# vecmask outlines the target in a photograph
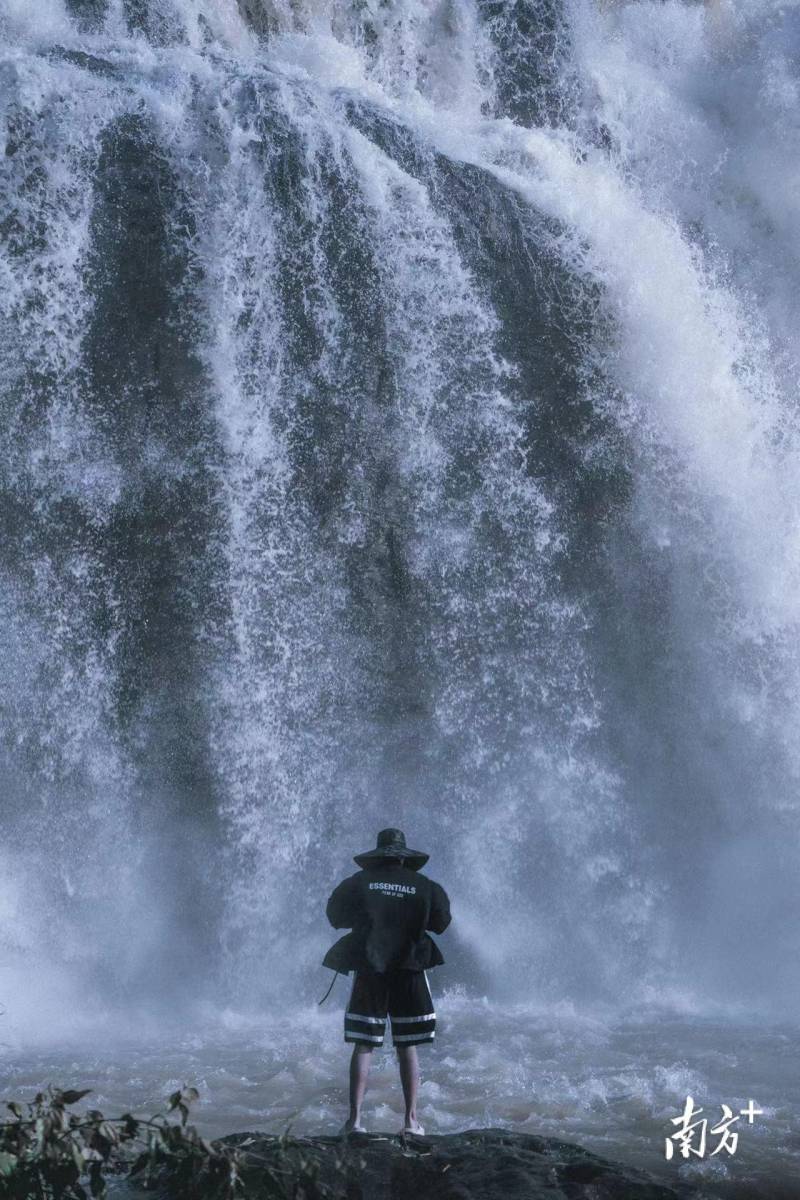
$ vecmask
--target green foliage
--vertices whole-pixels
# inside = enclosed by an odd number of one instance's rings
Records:
[[[80,1115],[66,1110],[88,1094],[89,1090],[60,1090],[51,1087],[23,1106],[15,1101],[6,1104],[14,1119],[0,1124],[0,1200],[90,1200],[101,1200],[106,1194],[108,1174],[124,1174],[141,1182],[146,1188],[162,1180],[182,1196],[202,1195],[205,1200],[234,1200],[243,1190],[240,1171],[241,1157],[237,1149],[202,1138],[194,1127],[187,1124],[190,1104],[199,1097],[196,1088],[186,1088],[170,1095],[168,1111],[179,1113],[180,1123],[170,1122],[163,1113],[144,1120],[129,1113],[110,1119],[94,1108]]]
[[[262,1200],[339,1200],[347,1194],[347,1176],[351,1168],[361,1169],[364,1164],[343,1147],[285,1136],[259,1139],[260,1154],[248,1149],[255,1143],[252,1137],[214,1141],[204,1139],[188,1121],[190,1105],[199,1098],[196,1088],[187,1087],[170,1095],[167,1111],[179,1114],[179,1122],[169,1121],[163,1112],[145,1120],[128,1113],[110,1119],[94,1108],[80,1114],[66,1110],[89,1094],[88,1090],[59,1090],[51,1087],[28,1103],[8,1102],[7,1106],[14,1119],[0,1124],[0,1200],[105,1200],[109,1175],[120,1175],[145,1188],[157,1188],[180,1200],[236,1200],[252,1194]]]

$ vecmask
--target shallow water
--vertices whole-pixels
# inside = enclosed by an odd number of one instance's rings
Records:
[[[499,1006],[455,988],[436,997],[439,1020],[436,1045],[422,1049],[421,1118],[429,1134],[495,1126],[578,1142],[596,1153],[656,1172],[664,1178],[703,1176],[707,1196],[791,1196],[792,1180],[800,1191],[800,1040],[798,1028],[648,1011],[619,1018]],[[213,1136],[244,1130],[279,1132],[289,1126],[297,1134],[333,1134],[340,1126],[345,1105],[347,1050],[341,1039],[341,1011],[346,992],[342,984],[323,1010],[306,1006],[292,1018],[246,1017],[229,1012],[208,1026],[140,1041],[105,1033],[90,1047],[79,1041],[56,1048],[9,1046],[0,1084],[2,1098],[26,1098],[48,1083],[94,1088],[89,1103],[112,1115],[130,1109],[143,1115],[158,1111],[167,1093],[184,1084],[195,1084],[201,1093],[192,1117],[201,1130]],[[720,1119],[724,1102],[736,1113],[752,1099],[763,1112],[750,1124],[740,1115],[737,1152],[710,1154],[720,1140],[709,1132],[705,1158],[666,1160],[663,1146],[690,1094],[712,1126]],[[375,1054],[364,1119],[370,1131],[397,1132],[401,1118],[400,1091],[392,1053],[385,1048]]]

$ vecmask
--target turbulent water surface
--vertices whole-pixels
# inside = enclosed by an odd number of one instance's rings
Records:
[[[784,1075],[800,983],[798,787],[800,458],[797,394],[800,179],[800,4],[774,0],[291,0],[0,0],[2,132],[0,204],[0,652],[2,656],[0,1000],[19,1085],[57,1060],[25,1058],[27,1046],[138,1022],[148,1038],[177,1010],[206,1034],[213,1085],[218,1126],[299,1106],[313,1125],[306,1089],[331,1087],[332,1015],[299,1036],[323,980],[323,899],[382,825],[401,825],[451,893],[456,920],[444,940],[452,1033],[471,1047],[457,1070],[443,1047],[426,1094],[443,1128],[487,1117],[583,1134],[607,1128],[608,1104],[646,1123],[693,1086],[710,1105],[747,1094],[778,1112],[771,1146],[787,1148]],[[234,1069],[222,1049],[238,1021],[274,1040]],[[111,1069],[111,1094],[157,1077],[134,1050]],[[522,1007],[527,1048],[521,1058],[492,1015]],[[593,1037],[592,1012],[624,1006],[631,1017]],[[588,1022],[574,1045],[558,1024],[564,1005]],[[528,1081],[549,1072],[544,1110],[529,1108]],[[279,1102],[260,1072],[265,1063],[287,1093]],[[671,1009],[683,1032],[652,1023]],[[497,1094],[478,1101],[491,1069]],[[708,1013],[741,1031],[722,1035]]]
[[[743,1024],[691,1014],[580,1015],[566,1007],[496,1006],[487,998],[436,985],[432,980],[438,1015],[437,1044],[423,1048],[419,1114],[428,1134],[498,1126],[579,1143],[599,1154],[647,1170],[667,1182],[692,1182],[703,1200],[796,1200],[800,1161],[797,1113],[800,1102],[800,1062],[796,1025]],[[230,1012],[174,1029],[170,1038],[136,1029],[103,1030],[100,1046],[88,1051],[84,1042],[12,1053],[0,1086],[0,1098],[27,1098],[49,1081],[94,1087],[85,1103],[115,1116],[131,1109],[145,1116],[164,1110],[166,1095],[187,1083],[197,1086],[201,1097],[191,1119],[208,1136],[252,1130],[332,1135],[340,1129],[347,1102],[347,1055],[341,1041],[341,1013],[302,1006],[246,1023]],[[368,1131],[396,1135],[402,1124],[402,1103],[396,1066],[390,1051],[377,1051],[363,1115]],[[665,1156],[666,1141],[677,1129],[672,1121],[683,1113],[688,1094],[702,1111],[694,1119],[708,1121],[705,1157]],[[734,1155],[720,1148],[721,1134],[710,1131],[724,1117],[723,1104],[736,1116]],[[752,1099],[756,1110],[751,1124],[743,1113]]]

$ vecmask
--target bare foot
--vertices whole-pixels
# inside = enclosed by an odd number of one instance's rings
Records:
[[[366,1133],[365,1127],[358,1121],[357,1121],[352,1118],[348,1118],[339,1131],[339,1136],[343,1137],[353,1133]]]

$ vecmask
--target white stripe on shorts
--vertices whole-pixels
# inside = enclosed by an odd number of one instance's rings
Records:
[[[345,1012],[345,1020],[350,1020],[372,1024],[385,1024],[386,1018],[380,1018],[352,1013],[353,1012]]]
[[[349,1030],[345,1029],[345,1041],[351,1038],[360,1041],[365,1041],[374,1042],[379,1044],[383,1042],[383,1035],[377,1036],[363,1034],[357,1031]]]
[[[415,1034],[405,1035],[393,1035],[393,1042],[410,1042],[426,1040],[433,1038],[435,1035],[434,1031],[428,1031]]]
[[[435,1019],[435,1012],[431,1012],[431,1013],[418,1016],[411,1016],[399,1017],[391,1016],[392,1024],[407,1023],[412,1023],[428,1021]]]

